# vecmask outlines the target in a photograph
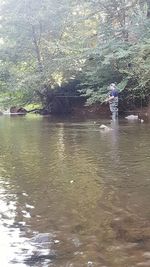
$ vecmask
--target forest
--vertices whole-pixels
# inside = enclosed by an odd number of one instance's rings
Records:
[[[38,107],[42,107],[50,113],[61,112],[68,112],[72,103],[79,101],[87,105],[91,105],[103,102],[106,97],[109,83],[116,83],[120,96],[127,108],[133,106],[148,105],[150,92],[150,0],[144,0],[47,0],[2,0],[0,6],[0,109],[6,109],[9,107],[18,105],[32,109]]]

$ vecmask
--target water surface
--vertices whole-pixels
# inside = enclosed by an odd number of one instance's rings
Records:
[[[0,120],[0,217],[0,246],[1,250],[0,261],[0,266],[5,267],[15,266],[22,267],[34,266],[39,267],[80,267],[84,266],[107,267],[125,267],[150,266],[150,141],[150,125],[137,122],[129,123],[123,120],[112,126],[109,121],[102,120],[58,119],[47,117],[30,116],[22,117],[12,117],[2,116]],[[104,123],[112,127],[112,131],[104,131],[99,129],[99,125]]]

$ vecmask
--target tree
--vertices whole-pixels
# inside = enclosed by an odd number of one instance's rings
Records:
[[[61,86],[73,79],[81,80],[81,86],[76,88],[76,95],[78,90],[88,98],[88,102],[91,103],[103,100],[107,92],[107,87],[110,82],[116,82],[121,90],[125,90],[127,98],[133,96],[146,98],[149,93],[149,48],[148,48],[150,32],[149,31],[149,2],[146,0],[98,0],[68,0],[59,1],[39,0],[4,0],[1,5],[1,27],[0,29],[2,37],[0,45],[1,49],[1,76],[0,89],[4,96],[6,94],[16,99],[23,103],[40,100],[47,98],[61,90]]]
[[[97,41],[96,46],[87,60],[81,76],[82,83],[81,86],[81,90],[88,98],[88,104],[101,101],[106,97],[107,91],[107,86],[112,82],[116,82],[120,91],[125,91],[124,96],[129,100],[134,99],[138,103],[141,98],[144,100],[148,99],[150,92],[149,85],[150,83],[149,62],[149,42],[150,38],[149,23],[149,19],[147,16],[148,5],[146,0],[141,8],[141,4],[137,1],[130,1],[114,0],[112,1],[93,1],[94,5],[94,14],[99,14],[100,20],[97,30]],[[97,8],[96,3],[99,7],[99,9]]]

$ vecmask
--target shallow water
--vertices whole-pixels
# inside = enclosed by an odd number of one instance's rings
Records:
[[[150,266],[150,141],[150,124],[141,124],[136,121],[132,123],[123,120],[111,126],[108,121],[102,120],[60,119],[34,116],[18,117],[2,116],[0,120],[0,219],[0,246],[1,250],[0,257],[0,266],[5,267],[15,266],[22,267],[32,266],[41,267],[80,267],[84,266],[107,267],[139,267]],[[100,124],[110,125],[114,130],[108,131],[98,129]]]

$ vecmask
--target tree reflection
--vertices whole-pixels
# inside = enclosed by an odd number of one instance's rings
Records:
[[[56,237],[61,243],[57,247],[58,253],[72,255],[76,252],[80,253],[74,260],[78,262],[88,262],[89,258],[96,262],[107,266],[122,267],[136,263],[136,261],[131,258],[126,259],[125,255],[129,255],[129,249],[136,257],[138,248],[142,251],[148,249],[150,237],[149,212],[149,203],[150,199],[149,192],[149,180],[145,179],[141,180],[141,172],[138,166],[139,162],[143,172],[148,176],[147,169],[143,167],[148,165],[148,159],[143,161],[143,157],[147,152],[145,146],[141,147],[141,153],[136,156],[137,148],[139,144],[139,136],[135,136],[137,128],[134,129],[126,135],[124,128],[118,124],[112,125],[113,130],[107,133],[100,133],[98,129],[90,123],[78,125],[71,123],[49,123],[48,120],[32,120],[32,122],[27,119],[18,119],[5,121],[5,127],[0,129],[1,139],[1,171],[2,183],[8,181],[9,187],[7,195],[13,194],[16,196],[15,201],[15,213],[14,218],[16,223],[23,221],[27,226],[24,235],[29,236],[36,232],[41,232],[55,233]],[[150,145],[148,135],[147,134],[146,145]],[[30,217],[26,215],[30,212]],[[130,246],[133,243],[135,247]],[[30,209],[33,205],[34,209]],[[137,168],[138,172],[133,166]]]

